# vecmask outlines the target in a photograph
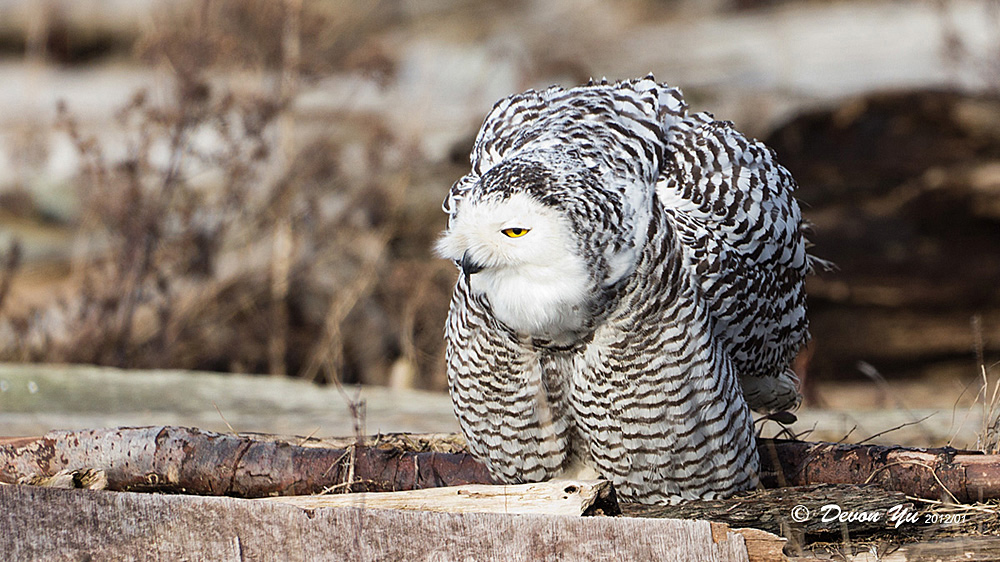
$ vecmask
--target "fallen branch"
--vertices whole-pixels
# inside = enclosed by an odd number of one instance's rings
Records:
[[[411,452],[392,447],[350,445],[345,448],[333,448],[316,439],[289,440],[250,435],[230,435],[179,427],[163,426],[51,432],[40,438],[6,439],[0,442],[0,481],[13,484],[26,479],[56,475],[59,471],[86,468],[104,471],[109,490],[176,492],[203,495],[223,495],[252,498],[279,495],[302,495],[319,493],[332,489],[343,492],[393,491],[491,482],[485,468],[466,453]]]
[[[838,444],[763,439],[759,441],[761,459],[761,478],[764,486],[769,488],[830,483],[857,484],[873,484],[887,490],[898,491],[913,497],[968,503],[1000,498],[1000,456],[947,448],[920,449],[892,446]]]
[[[450,437],[403,436],[370,438],[363,442],[292,439],[258,435],[225,435],[193,429],[166,426],[75,431],[53,431],[43,437],[0,440],[0,482],[15,483],[27,478],[52,476],[61,470],[93,469],[105,471],[109,489],[259,497],[278,495],[303,495],[325,492],[383,492],[491,482],[486,469],[461,449],[460,440]],[[761,479],[766,488],[832,483],[871,484],[918,498],[967,502],[1000,498],[1000,457],[950,449],[919,449],[870,445],[852,445],[763,439],[758,442],[761,453]]]

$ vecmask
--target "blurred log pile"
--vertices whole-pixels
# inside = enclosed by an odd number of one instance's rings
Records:
[[[811,371],[826,376],[856,372],[855,361],[865,359],[885,374],[952,365],[951,374],[974,376],[979,371],[976,362],[992,363],[1000,351],[1000,252],[1000,99],[947,92],[922,91],[862,97],[833,109],[800,115],[778,129],[766,140],[797,179],[804,214],[813,224],[813,253],[836,264],[838,270],[809,280],[811,323],[815,346]]]

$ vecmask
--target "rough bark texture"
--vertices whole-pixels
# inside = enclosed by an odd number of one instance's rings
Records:
[[[824,484],[811,486],[773,489],[741,493],[731,498],[722,500],[704,500],[676,505],[650,506],[634,504],[622,504],[623,515],[635,517],[702,519],[725,523],[734,528],[751,527],[786,536],[791,531],[817,535],[831,533],[841,535],[843,525],[837,520],[824,520],[835,516],[838,510],[831,508],[824,511],[824,506],[836,505],[840,513],[853,512],[877,512],[883,515],[879,521],[853,520],[844,525],[853,533],[864,533],[891,528],[895,525],[884,514],[897,505],[913,509],[913,504],[903,493],[886,491],[874,486]],[[800,506],[806,511],[793,511]],[[793,517],[803,519],[797,522]]]
[[[166,426],[75,431],[54,431],[41,438],[10,439],[0,443],[0,481],[14,483],[25,477],[54,475],[60,471],[87,468],[105,471],[109,490],[176,492],[204,495],[251,497],[312,494],[324,491],[393,491],[477,483],[492,483],[484,467],[466,453],[413,452],[394,447],[386,449],[375,446],[348,446],[344,448],[330,448],[318,440],[288,441],[261,436],[220,434],[193,429]]]
[[[308,439],[290,440],[266,436],[221,434],[170,426],[77,431],[54,431],[43,437],[0,440],[0,481],[14,483],[26,477],[50,477],[63,470],[93,469],[105,472],[108,490],[187,492],[192,494],[249,497],[310,494],[326,491],[381,492],[491,482],[485,468],[464,452],[435,452],[437,442],[442,450],[458,451],[456,441],[442,436],[381,438],[356,444]],[[1000,498],[1000,457],[950,449],[922,449],[761,439],[760,443],[762,479],[765,488],[831,483],[875,485],[916,497],[972,502]]]
[[[760,440],[762,483],[768,488],[829,483],[856,484],[874,484],[886,490],[898,491],[910,496],[967,503],[1000,498],[1000,456],[947,448],[925,449],[869,445],[819,443],[779,440]]]

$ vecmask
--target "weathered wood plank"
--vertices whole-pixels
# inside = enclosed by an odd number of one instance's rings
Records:
[[[620,513],[611,483],[607,481],[559,480],[537,483],[514,485],[471,485],[393,492],[313,495],[303,496],[278,496],[259,500],[284,503],[308,509],[328,507],[357,507],[379,509],[399,509],[459,513],[495,513],[518,514],[582,515],[596,505],[605,514],[612,515]]]
[[[724,562],[749,560],[743,537],[721,525],[698,521],[540,515],[467,514],[346,508],[305,509],[275,502],[226,498],[56,489],[11,485],[0,487],[0,551],[6,559],[51,561],[108,560],[122,561],[199,560],[238,561],[263,560],[314,561],[333,560],[497,560],[663,560]]]

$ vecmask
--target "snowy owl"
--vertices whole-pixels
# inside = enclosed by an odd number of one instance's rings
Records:
[[[789,364],[808,337],[803,282],[809,266],[792,177],[768,148],[706,113],[690,113],[680,92],[650,77],[611,84],[604,81],[570,89],[556,87],[514,95],[498,102],[484,121],[471,154],[472,170],[453,185],[444,203],[449,225],[437,243],[437,253],[460,267],[446,328],[448,379],[455,412],[470,449],[498,481],[514,483],[565,477],[601,477],[611,481],[621,497],[648,504],[723,497],[758,485],[758,459],[750,410],[773,411],[795,408],[801,399]]]

